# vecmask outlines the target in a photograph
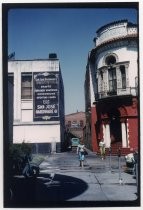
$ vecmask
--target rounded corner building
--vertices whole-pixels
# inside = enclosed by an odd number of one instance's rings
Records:
[[[65,130],[64,121],[64,89],[59,59],[57,59],[57,55],[54,53],[50,53],[48,59],[21,60],[8,60],[8,77],[9,81],[13,84],[13,135],[11,141],[15,144],[19,144],[23,142],[31,144],[33,148],[33,152],[39,153],[56,152],[60,152],[64,143],[64,134]]]
[[[103,138],[107,148],[112,148],[112,153],[116,153],[120,147],[122,153],[126,154],[138,148],[138,132],[138,91],[138,29],[137,25],[132,23],[127,20],[121,20],[119,21],[113,22],[99,28],[96,33],[96,38],[94,38],[95,48],[91,50],[88,56],[85,79],[85,94],[86,114],[87,118],[86,123],[86,127],[84,131],[85,135],[85,142],[89,144],[90,140],[90,146],[93,151],[98,151],[100,138]]]

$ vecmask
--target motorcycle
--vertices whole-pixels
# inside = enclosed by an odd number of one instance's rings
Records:
[[[22,173],[26,178],[30,178],[31,177],[36,178],[39,174],[39,167],[32,163],[29,162],[27,163],[26,164],[22,172]]]
[[[18,175],[16,174],[21,175],[21,174],[26,178],[36,178],[39,174],[39,166],[31,162],[31,160],[32,160],[30,156],[26,155],[23,159],[24,160],[20,160],[16,162],[13,166],[13,171],[14,175]]]

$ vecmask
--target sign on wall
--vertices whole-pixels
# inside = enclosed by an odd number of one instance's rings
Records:
[[[33,115],[34,121],[43,121],[58,120],[59,114],[59,73],[55,72],[34,72],[33,75],[33,106],[34,104],[33,111]]]

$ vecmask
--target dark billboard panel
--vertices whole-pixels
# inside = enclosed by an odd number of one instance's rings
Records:
[[[34,121],[45,121],[58,120],[59,118],[59,73],[57,72],[34,72],[33,75],[33,106],[34,104],[33,111],[33,115]]]

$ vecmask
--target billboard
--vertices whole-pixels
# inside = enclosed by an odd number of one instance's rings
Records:
[[[34,72],[33,75],[33,119],[35,121],[48,121],[59,120],[59,73],[57,72]]]

